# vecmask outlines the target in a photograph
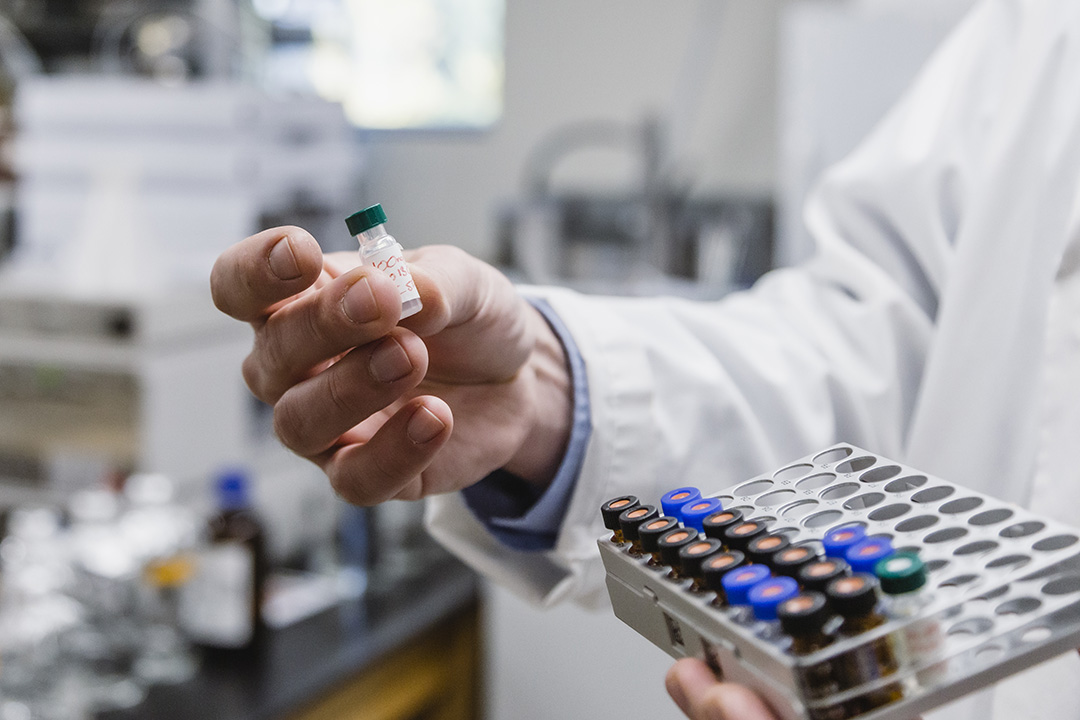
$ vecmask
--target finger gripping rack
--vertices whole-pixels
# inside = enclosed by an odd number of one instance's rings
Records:
[[[900,614],[901,602],[880,592],[876,610],[882,621],[857,633],[838,632],[839,617],[832,617],[822,632],[827,641],[815,649],[798,648],[776,620],[763,619],[746,605],[723,603],[723,594],[702,587],[701,581],[677,572],[618,533],[608,533],[598,541],[613,609],[619,618],[673,657],[699,657],[720,677],[755,689],[783,720],[906,720],[1062,653],[1080,647],[1080,531],[1013,505],[953,484],[849,444],[839,444],[718,493],[703,493],[701,500],[718,499],[724,509],[742,512],[742,521],[765,521],[769,533],[823,555],[823,536],[845,525],[862,527],[868,538],[888,538],[897,553],[916,553],[928,570],[917,610]]]

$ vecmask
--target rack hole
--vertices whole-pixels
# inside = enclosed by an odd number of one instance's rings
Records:
[[[948,629],[947,634],[951,636],[960,635],[976,635],[989,631],[993,626],[993,621],[984,617],[974,617],[962,621],[955,624]]]
[[[1029,563],[1031,558],[1025,555],[1017,554],[1011,554],[993,560],[986,565],[986,569],[997,569],[1004,568],[1017,569]]]
[[[936,524],[940,519],[936,516],[930,515],[914,516],[901,522],[896,525],[895,529],[899,532],[911,532],[926,529]]]
[[[992,644],[978,649],[975,653],[975,658],[980,662],[988,663],[995,661],[1004,655],[1004,650],[1000,645]]]
[[[925,566],[929,572],[933,573],[944,568],[949,565],[949,561],[944,559],[937,559],[926,562]]]
[[[943,499],[953,494],[954,488],[947,486],[934,486],[920,491],[912,496],[912,501],[919,503],[932,503]]]
[[[1040,592],[1050,595],[1063,595],[1080,592],[1080,576],[1074,575],[1067,575],[1051,581],[1045,584]]]
[[[856,483],[849,482],[839,484],[831,487],[823,491],[820,495],[821,498],[828,501],[835,500],[850,496],[862,488]]]
[[[1011,525],[1003,529],[999,534],[1003,538],[1019,538],[1029,536],[1041,531],[1045,528],[1045,524],[1038,521],[1026,521]]]
[[[952,527],[936,531],[925,537],[923,542],[931,544],[945,542],[957,539],[966,535],[968,531],[964,528]]]
[[[794,497],[796,491],[789,489],[782,489],[771,492],[762,495],[756,499],[755,504],[760,507],[767,507],[777,505],[786,502]]]
[[[773,485],[773,481],[768,479],[762,479],[749,482],[737,488],[733,491],[736,496],[746,496],[755,495],[765,491]]]
[[[773,478],[778,481],[791,480],[804,476],[813,470],[813,466],[808,464],[798,464],[786,467],[774,473]]]
[[[967,497],[949,501],[940,507],[939,511],[946,514],[958,514],[968,512],[982,505],[984,499],[977,497]]]
[[[970,584],[978,580],[980,576],[975,574],[962,574],[945,580],[940,583],[940,587],[959,587]]]
[[[782,535],[790,538],[799,533],[799,529],[794,527],[784,527],[777,529],[770,529],[769,533],[776,535]]]
[[[850,447],[837,447],[821,452],[813,458],[814,462],[822,465],[835,463],[848,457],[854,452]]]
[[[911,508],[911,506],[903,503],[896,503],[876,509],[870,514],[869,519],[875,521],[880,521],[891,520],[906,514]]]
[[[998,543],[988,540],[982,540],[969,543],[958,548],[954,551],[954,555],[960,556],[984,554],[998,548]]]
[[[1071,546],[1077,542],[1078,538],[1073,535],[1057,535],[1040,540],[1033,544],[1033,549],[1040,551],[1056,551]]]
[[[816,528],[826,526],[835,523],[843,517],[843,513],[838,510],[828,510],[808,516],[803,522],[803,525],[808,528]]]
[[[902,470],[899,466],[893,465],[886,465],[874,468],[866,472],[860,477],[860,481],[864,483],[876,483],[891,479],[900,474]]]
[[[1012,517],[1014,511],[1004,508],[1000,508],[981,512],[971,517],[968,522],[973,525],[980,526],[986,526],[996,524],[1004,521]]]
[[[836,466],[836,470],[840,473],[846,474],[851,473],[860,472],[869,468],[876,463],[876,458],[868,456],[863,456],[844,461]]]
[[[1019,597],[1001,604],[995,609],[995,613],[999,615],[1022,615],[1033,611],[1039,608],[1042,604],[1040,600],[1030,597]]]
[[[846,501],[843,506],[846,510],[860,510],[875,506],[885,499],[884,494],[877,492],[871,492],[856,496]]]
[[[819,473],[803,478],[796,483],[796,488],[803,490],[812,490],[820,488],[830,484],[836,479],[836,475],[832,473]]]
[[[884,490],[888,492],[899,493],[909,492],[922,486],[927,482],[927,477],[919,475],[904,477],[894,480],[885,486]]]
[[[1010,585],[1004,585],[984,593],[973,600],[985,601],[989,601],[1005,595],[1009,590]]]
[[[1022,642],[1029,643],[1041,642],[1049,639],[1052,635],[1051,629],[1045,626],[1036,626],[1025,631],[1020,638]]]
[[[796,520],[803,517],[813,511],[819,505],[818,501],[811,499],[798,501],[780,509],[779,514],[782,517],[789,520]]]

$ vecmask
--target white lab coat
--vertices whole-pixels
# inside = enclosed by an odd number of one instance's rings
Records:
[[[904,98],[851,157],[828,172],[807,207],[806,221],[818,248],[806,265],[771,272],[751,290],[711,304],[677,299],[596,298],[552,288],[542,291],[570,329],[587,365],[593,429],[581,474],[553,552],[517,553],[499,544],[474,520],[457,495],[436,498],[427,513],[433,534],[483,573],[537,602],[603,600],[603,573],[595,542],[603,532],[598,509],[607,498],[626,493],[654,499],[675,485],[691,484],[713,492],[836,441],[846,440],[954,481],[1080,526],[1080,3],[1075,0],[986,0],[970,13],[928,64]],[[1046,686],[1033,697],[998,693],[999,716],[1048,718],[1080,717],[1080,664],[1073,657],[1029,675]]]

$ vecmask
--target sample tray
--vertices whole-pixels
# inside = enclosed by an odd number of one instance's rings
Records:
[[[1080,647],[1080,531],[849,444],[837,445],[720,492],[701,494],[720,499],[725,509],[738,508],[748,520],[766,520],[772,533],[785,535],[793,543],[820,547],[825,532],[840,525],[862,524],[870,536],[888,535],[897,551],[916,551],[927,565],[930,601],[916,617],[890,621],[862,635],[838,641],[810,655],[794,656],[786,639],[767,624],[754,621],[744,609],[715,606],[713,593],[691,592],[689,580],[670,580],[666,568],[652,567],[607,536],[598,541],[613,609],[618,617],[673,657],[697,657],[706,661],[721,678],[754,688],[783,720],[818,720],[857,717],[867,720],[905,720],[1062,653]],[[935,624],[942,640],[937,656],[914,660],[899,654],[899,667],[893,674],[824,695],[808,681],[844,653],[852,653],[883,637],[899,646],[905,633],[920,632]],[[869,711],[854,709],[887,686],[903,690],[899,698]]]

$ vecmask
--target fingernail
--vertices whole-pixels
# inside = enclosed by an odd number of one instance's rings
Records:
[[[271,270],[276,277],[281,280],[291,280],[300,276],[300,272],[288,238],[284,237],[271,250],[268,259]]]
[[[373,353],[369,363],[369,367],[372,377],[380,382],[390,383],[408,375],[412,370],[412,364],[404,350],[393,338],[386,338]]]
[[[445,425],[438,417],[425,407],[420,407],[410,419],[407,426],[407,435],[414,444],[424,444],[434,439],[445,429]]]
[[[380,315],[378,306],[367,278],[362,278],[348,288],[342,300],[342,308],[347,317],[354,323],[365,323],[375,321]]]

